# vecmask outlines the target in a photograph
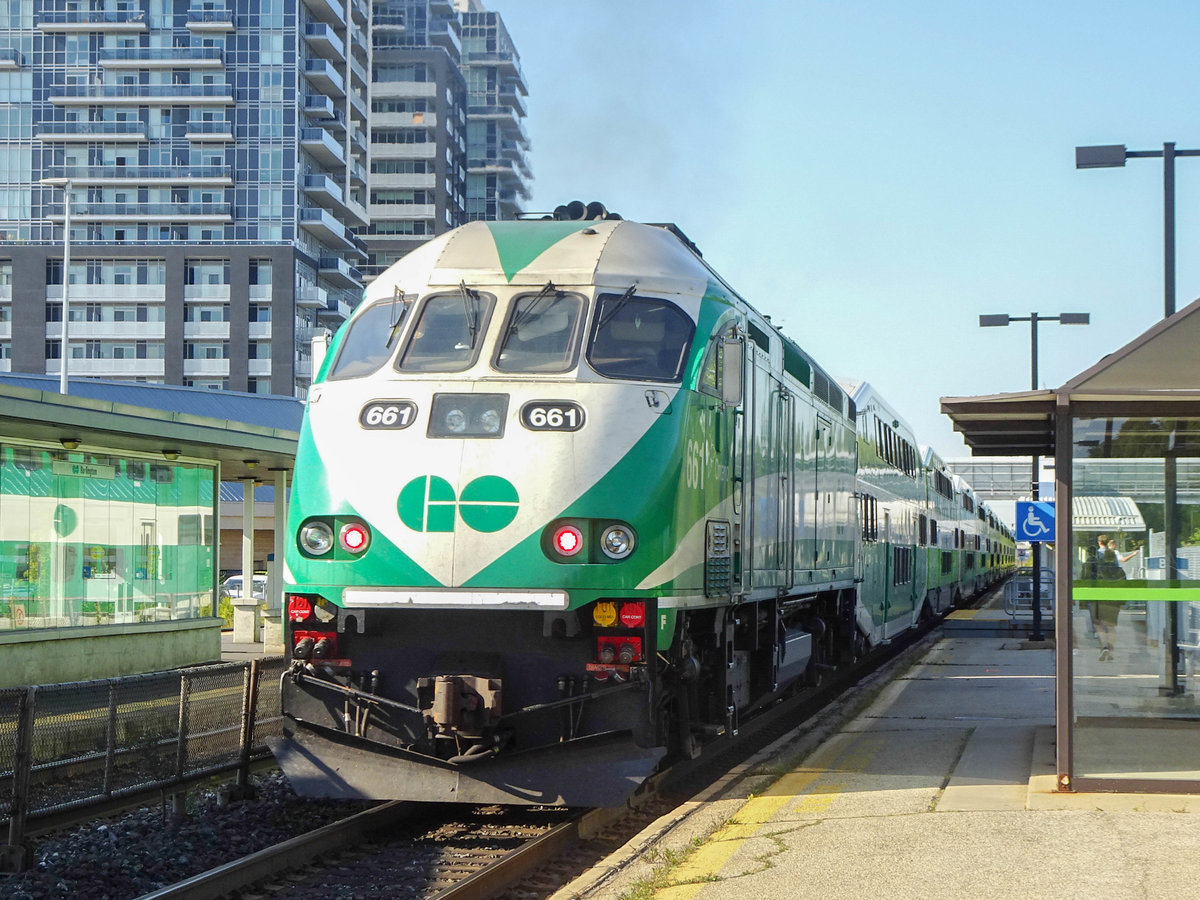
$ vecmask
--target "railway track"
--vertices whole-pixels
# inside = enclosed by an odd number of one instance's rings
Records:
[[[937,622],[872,653],[861,664],[743,721],[736,740],[712,742],[698,759],[682,761],[655,778],[623,808],[598,810],[415,804],[397,801],[379,806],[143,896],[140,900],[155,898],[218,898],[245,894],[287,900],[314,896],[393,897],[427,900],[470,900],[509,895],[521,898],[546,896],[744,759],[834,703],[848,708],[855,685],[869,685],[874,674],[921,642],[937,626]]]

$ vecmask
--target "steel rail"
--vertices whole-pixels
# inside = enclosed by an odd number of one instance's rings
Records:
[[[392,827],[415,814],[422,805],[404,801],[391,801],[207,871],[142,896],[138,900],[215,900],[279,873],[304,867],[312,863],[314,857],[342,849],[370,834]]]

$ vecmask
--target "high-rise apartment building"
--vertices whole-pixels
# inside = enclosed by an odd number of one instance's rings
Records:
[[[517,53],[499,15],[485,10],[477,0],[375,0],[372,22],[372,93],[369,227],[365,234],[370,258],[364,272],[368,280],[430,237],[472,219],[513,218],[529,195],[528,139],[524,128],[526,88]]]
[[[461,66],[467,84],[468,104],[467,143],[468,147],[467,214],[470,220],[512,219],[520,210],[521,202],[529,199],[529,180],[531,176],[528,160],[529,141],[524,126],[527,90],[517,51],[498,12],[484,10],[478,0],[459,0],[464,3]]]
[[[57,373],[62,359],[64,281],[69,295],[69,373],[303,396],[312,373],[308,349],[314,331],[343,321],[361,295],[366,245],[352,230],[367,225],[368,0],[6,0],[0,20],[0,355],[0,370]]]

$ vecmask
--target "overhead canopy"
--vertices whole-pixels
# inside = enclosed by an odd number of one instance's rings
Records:
[[[1054,447],[1054,422],[1055,394],[1051,390],[1031,392],[941,399],[941,411],[949,416],[975,456],[1015,456],[1052,455]]]
[[[69,395],[59,394],[57,376],[0,374],[0,436],[50,442],[76,441],[85,446],[159,454],[169,453],[220,463],[222,478],[262,477],[271,469],[292,470],[303,412],[303,402],[290,397],[246,394],[174,386],[107,382],[94,379],[71,381]]]
[[[1162,412],[1151,412],[1148,406],[1146,414],[1200,415],[1200,322],[1200,299],[1156,324],[1129,343],[1110,354],[1057,389],[968,397],[946,397],[941,399],[941,411],[948,416],[974,455],[1018,456],[1053,455],[1055,447],[1055,418],[1057,402],[1066,400],[1073,404],[1130,401],[1160,403]]]
[[[1122,532],[1145,532],[1146,526],[1138,507],[1132,498],[1120,496],[1083,496],[1075,495],[1072,500],[1072,527],[1075,532],[1115,533]]]

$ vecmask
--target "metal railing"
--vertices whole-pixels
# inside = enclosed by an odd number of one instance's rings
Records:
[[[101,806],[148,791],[179,792],[194,782],[225,772],[237,772],[238,785],[246,786],[251,763],[270,755],[265,739],[282,734],[280,696],[277,686],[287,663],[281,656],[242,663],[229,663],[95,681],[0,689],[0,819],[8,819],[7,845],[0,845],[0,864],[21,860],[28,829],[66,812]]]
[[[1030,573],[1017,573],[1004,584],[1004,610],[1012,618],[1033,617],[1033,579]],[[1053,621],[1055,585],[1053,569],[1041,569],[1039,575],[1039,602],[1043,617],[1048,617],[1046,621]]]

